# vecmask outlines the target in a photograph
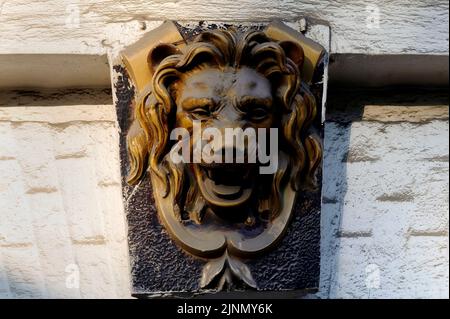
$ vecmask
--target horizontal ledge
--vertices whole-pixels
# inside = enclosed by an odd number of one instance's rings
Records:
[[[405,54],[383,55],[347,54],[332,54],[330,58],[329,73],[329,87],[367,87],[408,86],[448,86],[449,80],[449,64],[448,55],[417,55]],[[39,88],[105,88],[111,86],[108,59],[105,55],[67,54],[0,54],[0,90]]]
[[[0,121],[17,122],[40,122],[52,124],[59,124],[75,122],[95,122],[95,123],[104,121],[109,122],[116,122],[116,114],[113,104],[109,105],[76,105],[54,106],[41,106],[21,107],[23,106],[0,107]],[[51,108],[57,108],[57,111],[50,111]]]
[[[400,86],[448,86],[449,82],[449,59],[448,55],[416,55],[406,54],[384,55],[344,54],[332,54],[329,67],[329,83],[330,87],[336,86],[353,87],[377,87]]]
[[[111,87],[110,73],[107,56],[103,55],[67,54],[0,54],[0,72],[2,75],[0,78],[0,89],[52,88],[78,88]]]

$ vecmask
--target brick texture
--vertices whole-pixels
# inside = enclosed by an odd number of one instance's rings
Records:
[[[18,107],[0,106],[0,298],[130,298],[130,277],[126,229],[120,185],[118,146],[118,131],[113,105],[77,105]],[[438,109],[436,120],[426,112],[407,116],[405,107],[396,112],[391,105],[385,120],[373,114],[359,122],[328,121],[325,125],[325,146],[321,237],[321,282],[318,298],[448,298],[449,261],[448,250],[449,187],[448,132],[448,111]],[[426,114],[421,122],[419,114]]]
[[[0,114],[0,294],[0,298],[130,298],[127,240],[125,219],[121,194],[118,149],[118,132],[113,105],[71,105],[58,107],[57,113],[54,107],[0,107]]]
[[[448,108],[444,109],[447,118],[418,120],[417,115],[410,123],[405,113],[409,110],[402,108],[400,121],[358,121],[350,123],[327,122],[325,126],[325,146],[322,223],[322,257],[320,298],[448,298],[449,267],[448,252],[449,184],[448,137]]]

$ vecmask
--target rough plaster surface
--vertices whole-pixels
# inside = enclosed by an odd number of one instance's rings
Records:
[[[368,105],[362,121],[348,122],[336,120],[327,121],[325,125],[325,147],[322,220],[321,284],[319,297],[326,298],[449,298],[448,224],[449,214],[449,171],[448,106],[411,106],[379,105],[377,113],[374,105]],[[333,99],[328,103],[332,109]]]
[[[0,298],[99,298],[130,297],[129,263],[126,230],[121,192],[120,179],[117,124],[113,105],[90,105],[36,106],[31,107],[11,106],[0,106]],[[85,99],[83,94],[72,93],[67,94],[73,98],[68,104]],[[45,98],[35,93],[45,105]],[[60,92],[54,96],[65,96]],[[60,104],[66,101],[59,99]]]
[[[421,1],[417,0],[371,1],[360,0],[352,1],[270,0],[245,0],[241,1],[227,0],[202,1],[188,0],[165,1],[155,0],[150,1],[76,0],[39,0],[31,3],[25,0],[1,0],[0,5],[0,35],[2,39],[0,46],[0,53],[86,53],[103,54],[110,48],[121,44],[125,41],[133,41],[133,37],[140,35],[156,21],[161,21],[166,19],[190,21],[264,21],[278,19],[294,21],[303,16],[329,23],[333,31],[331,39],[331,53],[398,54],[448,54],[448,2],[443,0]],[[123,37],[128,33],[130,37]]]

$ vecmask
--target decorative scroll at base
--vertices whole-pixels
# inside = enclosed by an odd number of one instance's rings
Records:
[[[318,105],[321,98],[321,65],[324,54],[323,48],[297,32],[279,23],[244,28],[228,25],[191,29],[167,22],[122,52],[122,63],[114,67],[117,80],[115,86],[117,112],[121,131],[121,152],[124,200],[126,204],[134,294],[138,297],[162,293],[195,293],[230,290],[293,290],[317,287],[319,272],[321,127]],[[222,162],[222,157],[211,162],[204,159],[195,162],[195,150],[205,142],[204,137],[196,138],[196,120],[201,121],[201,129],[212,128],[222,133],[228,128],[250,128],[256,131],[277,129],[276,170],[264,174],[263,164],[255,164],[246,157],[246,161]],[[236,143],[218,147],[224,155],[228,148],[234,149],[233,156],[241,153],[252,154],[249,140],[241,151]],[[188,144],[189,153],[186,163],[175,162],[172,154]],[[178,140],[168,140],[173,129],[182,129],[190,134]]]

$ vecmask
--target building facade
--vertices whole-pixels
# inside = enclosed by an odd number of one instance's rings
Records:
[[[448,256],[449,181],[448,96],[448,2],[439,0],[427,1],[273,1],[126,1],[42,0],[33,2],[0,0],[0,216],[0,298],[130,298],[133,293],[125,211],[128,204],[122,197],[119,141],[120,132],[115,105],[118,101],[114,63],[122,50],[168,19],[190,26],[224,23],[243,25],[280,20],[324,46],[328,53],[323,79],[324,93],[322,116],[324,130],[320,241],[320,283],[318,291],[308,297],[323,298],[448,298],[449,261]]]

